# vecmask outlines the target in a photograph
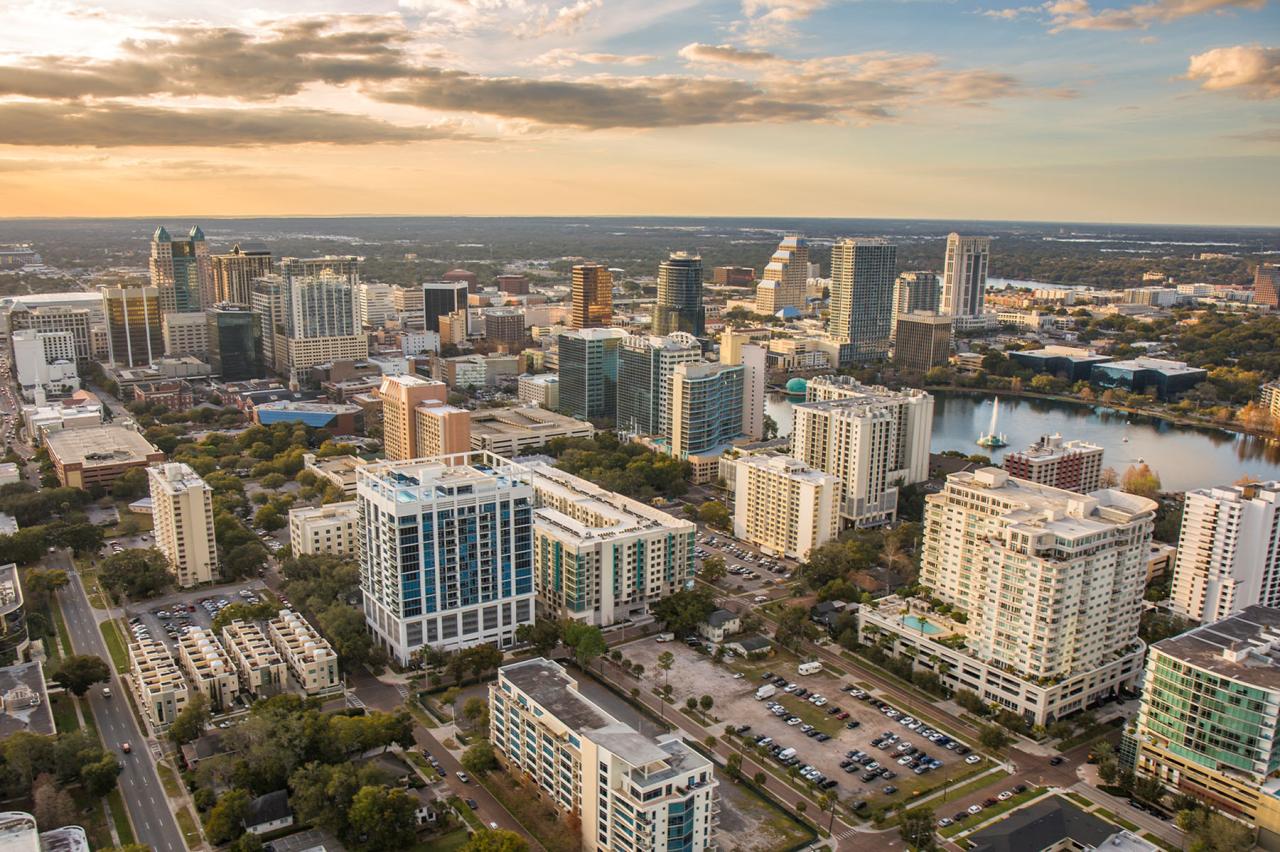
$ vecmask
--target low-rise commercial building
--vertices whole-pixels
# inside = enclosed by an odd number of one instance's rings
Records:
[[[592,438],[596,430],[590,423],[535,406],[525,406],[478,410],[471,413],[471,449],[484,450],[509,458],[543,446],[555,438]]]
[[[188,382],[179,379],[160,382],[142,382],[133,386],[133,396],[135,401],[151,405],[160,405],[172,411],[186,411],[194,406],[192,387]]]
[[[715,848],[719,806],[712,762],[671,734],[650,739],[579,693],[576,681],[557,663],[540,658],[504,666],[489,688],[490,740],[503,760],[527,775],[570,822],[580,827],[582,847],[593,852],[625,852],[630,849],[651,852],[698,852]]]
[[[269,636],[276,649],[285,660],[289,670],[308,695],[341,689],[342,685],[337,656],[329,644],[303,617],[285,608],[268,623]]]
[[[758,545],[767,554],[805,560],[813,549],[836,537],[840,527],[840,482],[835,476],[810,468],[798,460],[787,456],[747,455],[734,462],[734,536]]]
[[[240,689],[238,676],[231,660],[213,633],[195,625],[180,637],[177,648],[179,662],[197,691],[205,695],[213,711],[231,710]]]
[[[1015,351],[1008,352],[1008,356],[1014,363],[1033,370],[1038,373],[1045,373],[1063,378],[1072,382],[1089,380],[1095,365],[1106,363],[1112,360],[1109,356],[1100,355],[1091,349],[1054,345],[1050,345],[1040,349]]]
[[[356,552],[358,544],[356,534],[358,523],[357,504],[353,501],[321,505],[317,507],[302,507],[291,509],[289,514],[290,543],[293,554],[311,555],[324,554],[344,555]]]
[[[28,442],[33,446],[38,447],[44,443],[48,434],[66,429],[80,428],[88,426],[100,426],[103,421],[103,407],[94,397],[92,401],[87,397],[78,395],[72,399],[59,401],[48,405],[30,406],[22,406],[22,416]]]
[[[97,486],[109,488],[120,475],[133,468],[142,468],[164,461],[165,455],[137,431],[112,424],[61,430],[46,435],[45,442],[59,481],[64,486],[87,489]]]
[[[317,428],[324,428],[336,435],[355,435],[363,433],[362,408],[353,404],[330,404],[302,401],[286,401],[257,404],[253,410],[254,421],[262,425],[271,425],[277,423],[299,423]]]
[[[550,411],[556,411],[559,406],[559,376],[554,374],[539,374],[535,375],[523,375],[518,378],[517,392],[519,400],[523,403],[536,405]]]
[[[303,457],[305,469],[341,488],[344,494],[353,495],[356,490],[356,472],[370,462],[355,456],[348,455],[319,458],[314,454],[307,453]]]
[[[160,731],[168,728],[186,705],[189,695],[187,684],[172,656],[163,644],[151,639],[140,639],[130,643],[129,650],[132,684],[140,709],[153,730]]]
[[[224,627],[222,633],[222,640],[237,672],[241,690],[257,697],[268,697],[284,691],[288,682],[288,669],[284,659],[264,634],[258,623],[236,619]]]
[[[1188,366],[1185,362],[1151,358],[1139,358],[1094,365],[1091,374],[1091,381],[1104,388],[1116,388],[1138,394],[1152,393],[1159,399],[1168,400],[1190,389],[1208,377],[1208,370]]]

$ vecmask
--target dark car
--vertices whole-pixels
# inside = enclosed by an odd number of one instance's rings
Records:
[[[1049,764],[1052,766],[1058,766],[1064,762],[1064,758],[1060,755],[1056,755],[1049,760]]]
[[[856,720],[851,720],[846,723],[846,728],[851,729],[855,729],[860,726],[860,722]],[[841,715],[847,715],[846,713]]]
[[[964,821],[969,815],[966,811],[962,811],[955,814],[952,818],[954,823],[960,823]]]
[[[882,788],[882,792],[886,795],[891,795],[897,792],[898,788],[892,785],[887,785]]]
[[[825,742],[830,740],[831,736],[827,734],[823,733],[819,733],[816,739],[820,742]]]
[[[991,797],[984,800],[983,804],[984,808],[994,807],[998,802],[997,798]]]
[[[737,728],[737,732],[740,734],[744,734],[752,730],[752,726],[748,724],[747,725],[743,725]]]
[[[771,680],[774,676],[772,672],[765,672],[760,679],[766,680]]]
[[[1019,783],[1013,788],[1015,793],[1022,793],[1027,791],[1028,787],[1026,784]]]
[[[470,809],[474,810],[478,810],[478,802],[472,798],[468,798],[464,801]]]
[[[831,789],[837,786],[838,782],[833,779],[826,779],[820,786],[824,789]]]

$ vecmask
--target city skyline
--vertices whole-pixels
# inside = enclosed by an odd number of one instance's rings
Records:
[[[435,0],[336,5],[303,17],[288,3],[248,7],[197,3],[177,22],[170,12],[107,0],[87,16],[53,1],[0,12],[8,36],[0,66],[0,216],[287,215],[295,213],[365,215],[779,215],[1267,225],[1278,221],[1275,99],[1280,96],[1280,49],[1258,40],[1278,18],[1267,0],[1091,4],[1070,0],[1041,5],[845,3],[804,0],[671,0],[645,6],[608,0],[498,0],[472,4]]]

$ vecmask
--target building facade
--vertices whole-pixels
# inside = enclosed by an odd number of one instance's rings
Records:
[[[222,642],[236,670],[241,690],[256,697],[269,697],[280,693],[288,687],[288,668],[283,658],[268,639],[256,622],[237,619],[223,627]]]
[[[619,328],[576,329],[558,336],[559,363],[560,413],[583,420],[601,419],[615,420],[617,412],[617,393],[619,348],[627,333]]]
[[[186,463],[170,462],[148,468],[156,547],[165,555],[178,587],[185,588],[212,582],[218,572],[218,554],[215,540],[211,488]]]
[[[672,455],[684,459],[722,448],[742,436],[744,367],[708,362],[686,363],[675,365],[671,379],[671,423],[669,436]]]
[[[229,252],[210,256],[213,299],[213,304],[222,303],[250,305],[252,297],[252,284],[255,279],[274,272],[274,263],[270,250],[265,247],[235,243]]]
[[[427,331],[441,332],[440,317],[449,316],[459,311],[464,312],[464,323],[469,291],[466,282],[442,282],[425,282],[421,289],[423,300],[422,306],[424,326]]]
[[[756,313],[772,316],[785,308],[803,309],[806,303],[807,283],[809,276],[809,244],[802,235],[789,235],[781,241],[763,272],[761,281],[756,290]]]
[[[894,361],[899,367],[920,372],[926,372],[934,367],[945,366],[949,361],[951,350],[952,323],[949,317],[921,311],[912,313],[899,314],[896,321],[894,340]]]
[[[618,347],[617,415],[615,424],[620,431],[638,435],[668,434],[670,429],[671,379],[677,364],[702,361],[702,351],[695,338],[687,334],[678,334],[670,336],[634,335],[623,338]]]
[[[355,553],[357,548],[358,512],[354,500],[311,507],[291,508],[289,515],[290,545],[293,554],[313,555],[322,554],[344,555]]]
[[[522,349],[526,339],[524,311],[517,308],[492,308],[484,312],[485,340],[504,352],[517,352]]]
[[[139,707],[152,731],[165,731],[185,707],[189,697],[187,684],[175,661],[164,644],[153,639],[137,639],[128,646],[132,685]]]
[[[559,407],[559,376],[555,374],[542,374],[528,375],[518,377],[517,390],[518,399],[522,402],[536,405],[549,411],[556,411]]]
[[[239,381],[261,378],[265,375],[262,340],[261,315],[247,307],[247,303],[241,304],[221,303],[210,309],[206,316],[208,345],[208,356],[212,369],[224,382]]]
[[[165,454],[145,439],[139,432],[117,425],[87,425],[44,432],[44,441],[60,483],[65,486],[86,489],[98,486],[109,488],[119,476],[134,468],[144,468],[165,460]],[[101,410],[89,416],[101,417]]]
[[[734,536],[752,542],[770,555],[805,560],[813,549],[837,537],[840,527],[840,482],[835,476],[808,467],[798,460],[786,456],[748,455],[736,459],[734,479]]]
[[[570,327],[576,329],[599,327],[608,327],[612,320],[612,276],[609,268],[600,264],[592,263],[573,265],[571,277],[571,294]]]
[[[987,237],[962,236],[953,232],[948,237],[943,275],[940,307],[942,313],[951,316],[977,316],[984,313],[986,287],[991,238]]]
[[[329,644],[303,617],[285,608],[268,622],[268,635],[277,651],[284,660],[289,671],[307,695],[312,695],[341,690],[343,684],[336,654]]]
[[[23,397],[29,401],[36,401],[38,388],[41,395],[56,395],[72,393],[81,387],[78,373],[75,337],[69,332],[41,332],[33,330],[18,330],[11,333],[14,374]]]
[[[935,314],[939,313],[940,299],[940,286],[937,274],[930,271],[909,271],[899,274],[895,280],[893,302],[893,316],[891,322],[891,335],[896,339],[897,320],[902,316],[919,311]]]
[[[596,432],[591,423],[540,408],[526,405],[503,408],[481,409],[471,413],[470,430],[470,449],[487,451],[508,458],[539,450],[556,438],[592,438]]]
[[[174,239],[163,226],[157,228],[152,237],[149,266],[151,285],[157,289],[161,313],[200,311],[213,300],[210,254],[203,232],[198,226],[193,226],[185,238]]]
[[[102,289],[103,309],[106,318],[109,361],[121,367],[147,366],[164,354],[164,348],[160,292],[156,287],[111,287]]]
[[[1100,488],[1104,451],[1102,447],[1082,441],[1064,441],[1059,434],[1043,436],[1027,450],[1009,453],[1005,457],[1003,466],[1011,476],[1060,489],[1085,494],[1092,493]]]
[[[196,690],[208,699],[210,709],[216,713],[233,709],[240,690],[240,681],[231,660],[214,634],[199,626],[193,626],[179,637],[177,646],[178,660]]]
[[[379,391],[383,413],[383,441],[385,458],[389,460],[406,460],[426,455],[418,448],[416,419],[414,413],[418,406],[427,402],[446,403],[448,390],[445,383],[407,374],[396,376],[384,376]]]
[[[703,307],[703,282],[701,257],[687,252],[673,252],[668,259],[659,265],[657,301],[654,308],[652,329],[655,335],[665,336],[681,330],[700,338],[705,332],[705,311]]]
[[[888,354],[892,320],[896,259],[896,246],[883,239],[869,238],[843,238],[832,247],[831,294],[828,327],[830,336],[838,342],[850,344],[852,361],[884,359]]]
[[[1254,303],[1263,305],[1273,310],[1280,308],[1280,264],[1260,263],[1255,271],[1253,294]]]

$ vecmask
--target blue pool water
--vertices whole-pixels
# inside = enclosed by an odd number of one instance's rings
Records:
[[[943,632],[942,628],[926,621],[922,624],[919,618],[914,615],[908,615],[903,617],[902,621],[908,627],[917,631],[922,631],[927,635],[933,635]]]

